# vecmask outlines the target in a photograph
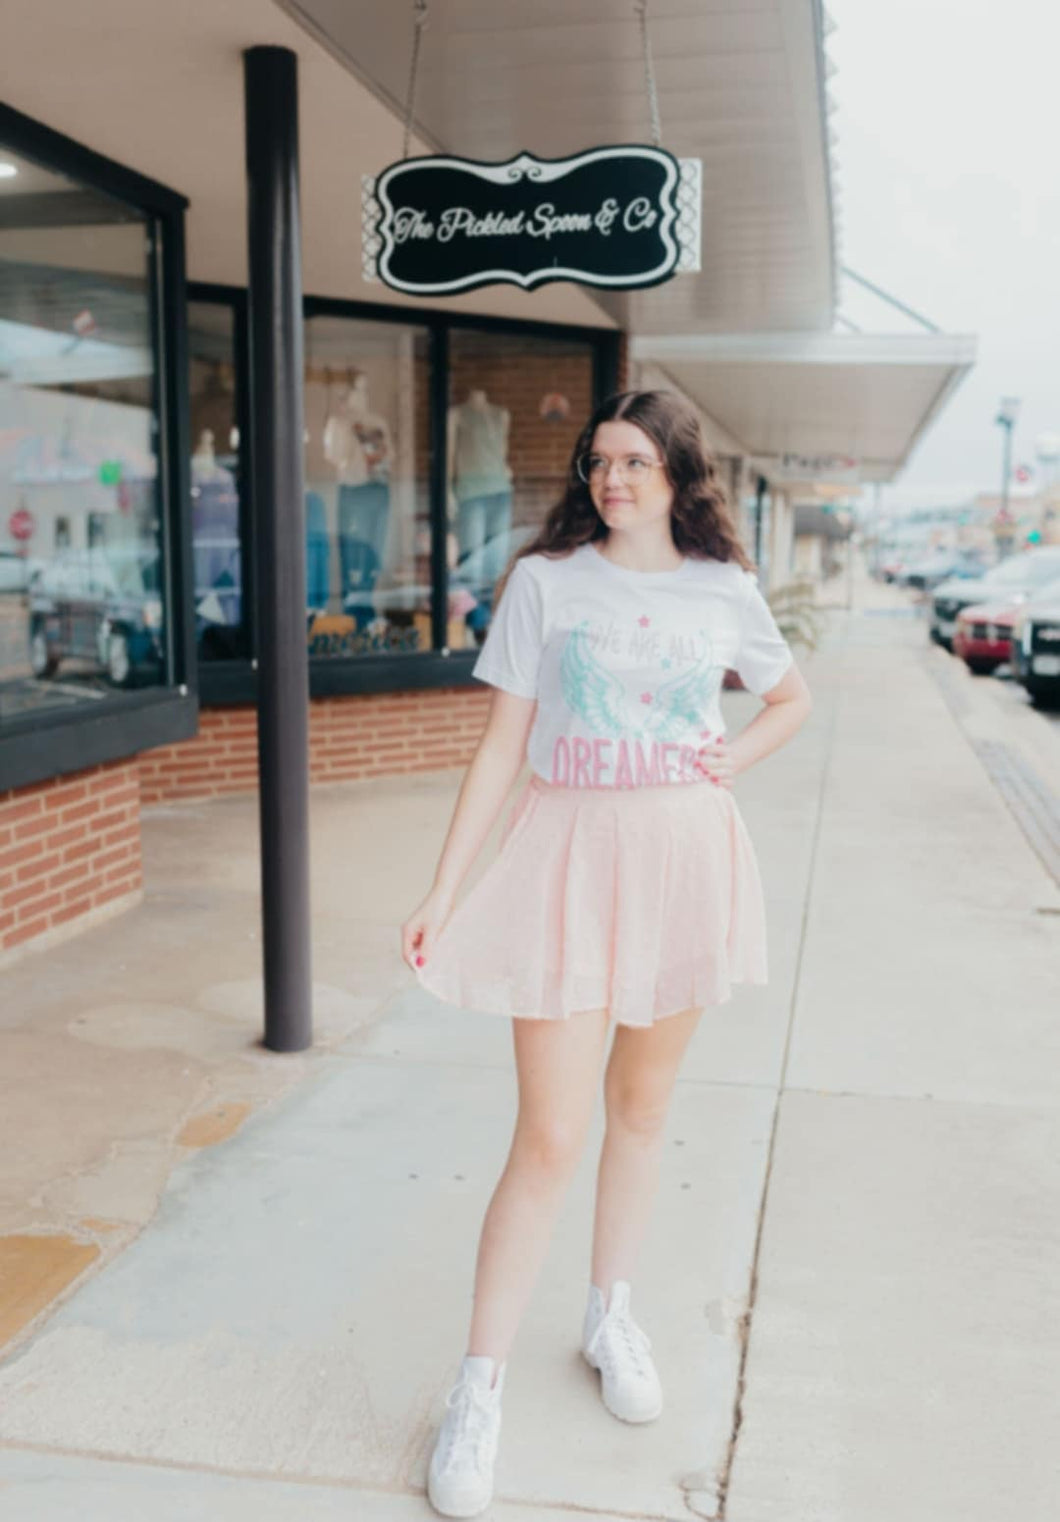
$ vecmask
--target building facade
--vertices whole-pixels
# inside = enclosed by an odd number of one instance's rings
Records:
[[[790,490],[775,462],[777,426],[788,448],[818,447],[796,363],[826,379],[814,404],[825,414],[838,354],[761,355],[718,337],[734,322],[743,335],[796,327],[820,335],[834,317],[835,257],[824,124],[822,21],[815,0],[777,0],[745,83],[762,117],[800,125],[791,142],[735,141],[730,165],[707,155],[717,182],[704,202],[714,236],[699,274],[619,298],[557,283],[529,292],[498,286],[435,302],[400,297],[365,276],[360,252],[360,180],[402,154],[393,57],[410,17],[354,4],[335,22],[326,6],[192,0],[178,12],[117,0],[47,11],[19,0],[4,10],[5,51],[26,61],[0,115],[0,957],[52,940],[134,901],[141,890],[139,808],[257,787],[259,660],[266,618],[257,568],[257,489],[248,442],[259,406],[248,316],[247,188],[241,71],[247,48],[283,48],[298,61],[302,217],[304,658],[309,668],[309,779],[326,782],[464,764],[479,736],[489,695],[469,674],[489,624],[495,580],[562,491],[572,442],[593,404],[625,384],[675,386],[697,404],[766,588],[789,576],[794,558]],[[613,43],[626,35],[587,10],[583,38],[536,31],[531,56],[519,58],[510,22],[493,14],[476,27],[432,18],[437,47],[425,64],[411,151],[444,146],[498,160],[526,146],[547,154],[633,137],[644,84]],[[755,407],[753,365],[785,365],[794,388]],[[676,45],[714,52],[716,17],[671,22]],[[928,414],[915,400],[877,474],[892,472]],[[695,114],[675,131],[674,152],[704,153],[711,123]],[[866,394],[893,360],[855,354]],[[678,72],[660,82],[664,114],[685,89]],[[799,256],[776,245],[777,217],[796,229]],[[870,444],[851,415],[839,444]],[[788,59],[784,73],[763,61],[778,46]],[[688,348],[690,325],[714,346]]]

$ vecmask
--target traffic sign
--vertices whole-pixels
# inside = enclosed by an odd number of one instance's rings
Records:
[[[12,538],[20,542],[31,540],[36,528],[36,522],[32,513],[27,508],[20,508],[11,513],[8,522],[8,530]]]

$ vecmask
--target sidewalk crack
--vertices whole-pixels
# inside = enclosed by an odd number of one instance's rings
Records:
[[[790,1001],[787,1028],[770,1124],[768,1144],[745,1309],[735,1319],[740,1351],[730,1435],[716,1486],[717,1503],[709,1513],[697,1509],[697,1497],[686,1490],[685,1501],[689,1511],[709,1522],[726,1522],[728,1500],[740,1431],[743,1422],[753,1315],[757,1299],[762,1244],[775,1154],[781,1102],[785,1090],[790,1058],[819,854],[827,791],[829,786],[840,705],[848,659],[851,615],[848,610],[840,621],[837,669],[827,721],[824,762],[821,772]]]

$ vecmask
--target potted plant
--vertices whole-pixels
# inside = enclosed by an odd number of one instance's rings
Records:
[[[817,605],[815,581],[809,577],[798,577],[773,589],[766,598],[782,635],[794,649],[804,648],[812,651],[817,647],[826,617]],[[743,684],[736,672],[732,670],[726,672],[723,686],[732,689],[743,689]]]

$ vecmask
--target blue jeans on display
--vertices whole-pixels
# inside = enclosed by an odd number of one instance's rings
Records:
[[[370,595],[381,569],[389,512],[389,485],[385,482],[367,482],[359,485],[340,485],[338,502],[338,527],[343,609],[355,617],[359,630],[375,615]]]
[[[330,549],[324,501],[318,492],[308,490],[305,496],[306,538],[307,608],[326,608],[329,600],[329,583]]]
[[[474,630],[484,629],[488,624],[492,605],[492,589],[508,558],[512,505],[512,494],[510,489],[466,498],[458,503],[457,526],[459,557],[453,572],[453,582],[469,585],[479,599],[478,605],[467,615],[466,624]]]

